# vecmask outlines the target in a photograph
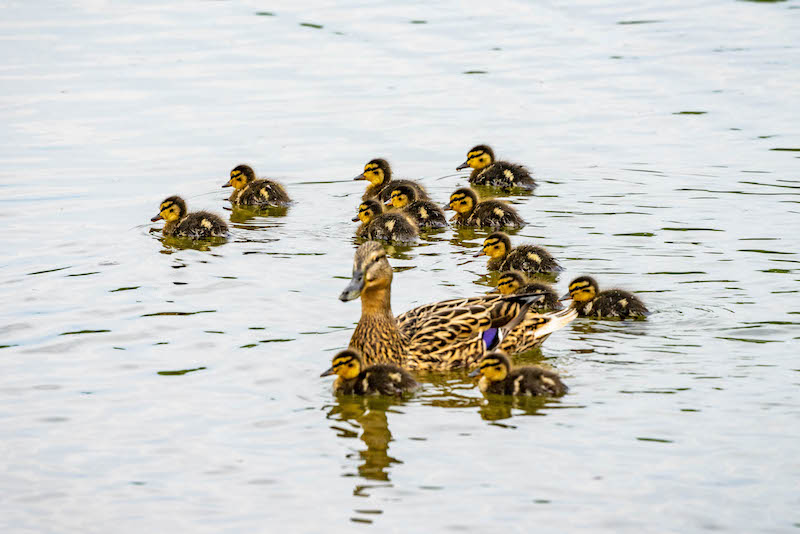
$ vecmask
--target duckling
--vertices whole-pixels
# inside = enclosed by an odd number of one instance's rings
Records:
[[[261,207],[278,206],[283,206],[289,203],[290,199],[284,188],[280,183],[266,179],[257,179],[254,171],[250,166],[241,164],[230,171],[230,180],[222,188],[235,187],[229,199],[236,206],[257,206]]]
[[[461,170],[469,167],[473,169],[468,182],[475,185],[494,186],[508,189],[513,187],[517,187],[532,190],[537,186],[528,169],[521,165],[502,161],[496,161],[492,149],[486,145],[477,145],[468,152],[466,161],[458,166],[456,170]]]
[[[164,236],[186,237],[194,239],[199,239],[211,237],[224,237],[228,231],[228,226],[219,216],[205,211],[187,213],[186,203],[180,196],[170,196],[161,203],[159,214],[151,218],[152,223],[163,218],[166,222],[162,231]]]
[[[362,223],[356,231],[356,236],[386,241],[409,242],[414,241],[418,236],[418,230],[415,223],[406,215],[402,212],[393,212],[383,213],[383,205],[375,200],[365,200],[359,207],[357,217],[353,218],[353,222],[361,221]]]
[[[580,316],[602,318],[642,318],[648,315],[649,311],[640,299],[630,292],[618,289],[611,289],[600,292],[598,284],[592,277],[582,276],[573,280],[569,286],[569,292],[559,300],[573,300],[573,306],[578,312]]]
[[[365,367],[359,352],[351,348],[337,353],[333,358],[332,367],[319,376],[324,377],[334,374],[338,375],[333,388],[335,393],[361,395],[379,395],[400,396],[404,393],[416,391],[420,386],[407,371],[393,364],[377,364]]]
[[[417,192],[415,188],[409,185],[405,184],[394,185],[390,184],[390,200],[386,203],[404,211],[404,213],[416,223],[419,228],[441,228],[447,226],[446,216],[440,207],[429,200],[417,200]]]
[[[470,188],[461,188],[451,194],[449,202],[443,209],[448,210],[455,210],[456,214],[450,220],[461,226],[482,227],[511,227],[520,228],[526,224],[514,208],[500,200],[491,200],[479,201],[477,193]]]
[[[517,270],[527,273],[541,273],[562,271],[561,267],[553,257],[542,247],[531,245],[522,245],[512,249],[509,236],[502,232],[494,232],[485,239],[482,250],[476,257],[485,255],[490,257],[486,266],[491,270]]]
[[[480,375],[479,388],[483,393],[504,395],[523,396],[542,396],[555,397],[563,395],[569,390],[556,373],[536,366],[526,366],[512,369],[509,359],[503,351],[493,351],[484,356],[478,363],[478,367],[468,375],[474,377]]]
[[[392,172],[389,163],[385,159],[379,158],[370,160],[365,166],[363,173],[355,177],[354,180],[366,180],[370,182],[361,200],[368,200],[376,197],[382,202],[389,200],[391,193],[393,187],[399,185],[407,185],[415,189],[417,198],[421,200],[429,200],[429,197],[423,187],[417,183],[410,180],[392,180]]]
[[[540,282],[531,282],[526,279],[524,274],[518,271],[504,271],[500,276],[498,280],[497,287],[498,292],[505,295],[514,294],[523,294],[542,293],[544,296],[544,300],[532,306],[532,309],[547,311],[561,310],[563,307],[556,292],[549,284]]]

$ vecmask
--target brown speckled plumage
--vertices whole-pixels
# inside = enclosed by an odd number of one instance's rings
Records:
[[[562,271],[561,267],[548,251],[542,247],[531,245],[522,245],[512,248],[509,236],[502,232],[494,232],[488,236],[484,242],[484,251],[490,258],[486,266],[491,270],[515,270],[530,274]],[[505,254],[499,257],[491,257],[490,249],[494,244],[502,245],[500,250]]]
[[[180,196],[172,196],[161,202],[159,215],[150,219],[154,221],[162,219],[166,220],[162,232],[164,236],[177,237],[184,237],[194,239],[200,239],[214,237],[225,237],[228,232],[227,224],[218,216],[210,212],[200,211],[188,213],[185,201]]]
[[[229,199],[235,206],[255,206],[259,207],[284,206],[290,203],[290,198],[282,185],[276,181],[265,179],[257,179],[254,171],[249,165],[240,165],[231,170],[232,180],[234,175],[241,174],[245,183],[244,187],[234,189]]]
[[[378,364],[365,367],[359,353],[351,348],[334,355],[332,367],[321,376],[327,376],[333,374],[338,375],[333,387],[335,393],[339,394],[368,396],[375,395],[400,396],[417,390],[420,386],[408,372],[394,364]]]
[[[482,392],[487,394],[521,396],[536,396],[557,397],[563,395],[569,390],[556,373],[536,366],[529,366],[513,368],[506,354],[500,351],[496,351],[488,354],[478,363],[478,367],[473,374],[480,374],[479,387]]]
[[[492,186],[507,189],[516,187],[531,190],[538,186],[527,168],[521,165],[504,161],[496,161],[493,151],[488,145],[479,145],[472,148],[468,153],[468,160],[458,168],[464,168],[468,166],[474,166],[468,181],[473,185]]]
[[[496,228],[507,227],[520,228],[524,226],[525,222],[513,207],[504,201],[494,200],[479,201],[477,193],[469,188],[460,188],[451,195],[450,209],[453,209],[453,198],[467,197],[472,199],[472,208],[465,212],[459,212],[456,208],[456,215],[450,220],[456,225],[474,227],[487,227]]]

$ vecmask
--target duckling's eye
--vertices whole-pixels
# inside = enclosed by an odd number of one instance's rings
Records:
[[[354,367],[354,365],[352,362],[348,364],[348,367],[352,367],[350,368]]]
[[[461,205],[466,205],[467,203],[467,201],[465,200],[463,200],[461,201],[460,202]]]

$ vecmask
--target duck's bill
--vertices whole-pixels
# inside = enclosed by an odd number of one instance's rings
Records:
[[[320,375],[320,377],[324,377],[329,376],[335,374],[334,368],[332,367],[331,367]]]
[[[353,222],[358,222],[360,220],[357,216],[353,218],[350,220]]]
[[[456,166],[456,170],[461,170],[465,169],[469,167],[469,165],[468,161],[466,161],[460,165],[457,168]]]
[[[229,181],[220,187],[224,188],[231,187],[232,187],[232,185],[230,181]]]
[[[444,211],[453,210],[453,209],[449,203],[443,205],[442,208]]]
[[[480,373],[480,368],[476,368],[476,369],[469,373],[468,376],[471,377],[475,377],[479,375]]]
[[[340,295],[339,299],[344,302],[350,301],[358,298],[363,290],[365,283],[364,275],[363,271],[355,271],[349,283]]]
[[[358,175],[353,178],[354,181],[362,180],[366,180],[366,177],[363,173]]]
[[[478,257],[486,255],[486,252],[483,250],[480,251],[480,252],[474,255],[474,257]]]
[[[390,199],[389,199],[384,202],[385,207],[386,206],[393,206],[393,201]]]
[[[566,294],[560,297],[558,301],[562,301],[571,300],[572,297],[571,297],[570,293],[566,293]]]
[[[155,222],[164,218],[159,214],[151,218],[151,222]]]

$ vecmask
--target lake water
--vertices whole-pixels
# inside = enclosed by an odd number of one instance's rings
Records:
[[[0,301],[0,532],[19,533],[196,532],[483,532],[493,527],[515,532],[785,532],[800,528],[800,365],[797,352],[800,335],[800,3],[725,0],[621,3],[581,0],[565,2],[329,2],[116,1],[30,2],[7,0],[0,5]],[[398,176],[418,179],[442,203],[467,175],[453,171],[472,145],[491,143],[500,157],[530,165],[541,185],[531,197],[510,197],[529,223],[514,239],[544,244],[563,264],[558,290],[581,273],[638,292],[654,312],[646,322],[577,321],[551,336],[541,349],[516,360],[554,367],[572,389],[565,398],[531,404],[487,403],[464,374],[427,376],[423,391],[408,401],[337,400],[320,374],[349,339],[360,305],[337,300],[351,273],[355,210],[365,183],[351,180],[373,156],[388,157]],[[431,301],[483,293],[491,284],[483,258],[472,257],[486,233],[447,230],[392,252],[395,313]],[[233,221],[229,242],[200,251],[164,242],[149,222],[163,197],[183,194],[192,209],[210,209]],[[284,182],[296,202],[285,215],[253,216],[225,211],[228,171],[241,162]]]

